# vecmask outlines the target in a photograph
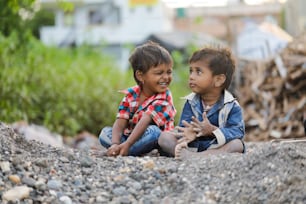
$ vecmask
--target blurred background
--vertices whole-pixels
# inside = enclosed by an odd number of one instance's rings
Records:
[[[247,134],[246,141],[265,141],[269,140],[305,137],[306,95],[306,1],[300,0],[123,0],[7,0],[0,3],[0,121],[13,125],[16,131],[45,142],[50,135],[49,143],[60,145],[66,144],[91,146],[96,143],[96,138],[101,128],[113,124],[119,103],[123,96],[116,91],[135,84],[128,62],[128,58],[133,48],[138,45],[150,40],[158,43],[170,51],[174,61],[174,79],[171,88],[178,113],[176,117],[177,123],[184,101],[179,98],[189,93],[187,84],[188,76],[188,58],[195,50],[205,46],[221,46],[230,48],[236,61],[236,71],[230,91],[235,95],[243,108]]]

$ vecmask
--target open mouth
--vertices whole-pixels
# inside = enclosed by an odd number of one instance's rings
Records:
[[[168,84],[167,82],[162,82],[158,84],[161,86],[166,86],[167,88]]]

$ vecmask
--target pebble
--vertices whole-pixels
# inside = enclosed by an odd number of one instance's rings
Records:
[[[10,163],[7,161],[3,161],[5,162],[0,162],[0,167],[2,172],[5,173],[10,172]]]
[[[87,156],[82,156],[80,161],[81,167],[92,167],[90,166],[94,163],[92,159],[91,158]]]
[[[55,180],[49,180],[47,183],[48,188],[50,189],[57,190],[61,188],[62,186],[62,185],[61,181]]]
[[[3,193],[2,199],[6,201],[17,201],[26,198],[28,198],[30,193],[32,189],[26,186],[17,186]]]
[[[19,176],[17,175],[9,175],[9,177],[8,177],[10,181],[11,181],[16,184],[20,184],[21,182],[21,180]]]
[[[70,197],[66,196],[61,196],[59,200],[60,200],[62,204],[72,204],[72,201]]]
[[[242,156],[233,154],[203,158],[196,160],[178,161],[173,158],[161,157],[99,157],[89,156],[88,152],[61,148],[54,148],[34,141],[28,142],[18,135],[4,127],[0,121],[0,203],[17,203],[32,204],[36,203],[73,204],[86,203],[93,204],[108,203],[115,204],[119,203],[166,204],[205,203],[250,203],[257,201],[261,203],[282,203],[292,200],[296,203],[304,203],[306,181],[304,167],[306,163],[306,151],[303,145],[296,144],[292,146],[285,144],[275,150],[267,143],[258,145],[254,150]]]
[[[28,185],[26,186],[34,187],[36,182],[36,180],[32,178],[27,177],[23,177],[22,179],[22,183]]]

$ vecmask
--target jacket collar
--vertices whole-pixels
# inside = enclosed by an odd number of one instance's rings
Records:
[[[189,101],[190,101],[191,104],[195,104],[197,100],[198,101],[200,97],[200,95],[193,92],[181,98]],[[223,104],[224,104],[234,101],[235,99],[231,93],[229,92],[230,91],[224,90],[223,100]]]

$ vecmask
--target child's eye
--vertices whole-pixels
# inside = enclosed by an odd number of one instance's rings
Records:
[[[201,69],[197,68],[196,71],[197,75],[201,75],[203,73]]]

